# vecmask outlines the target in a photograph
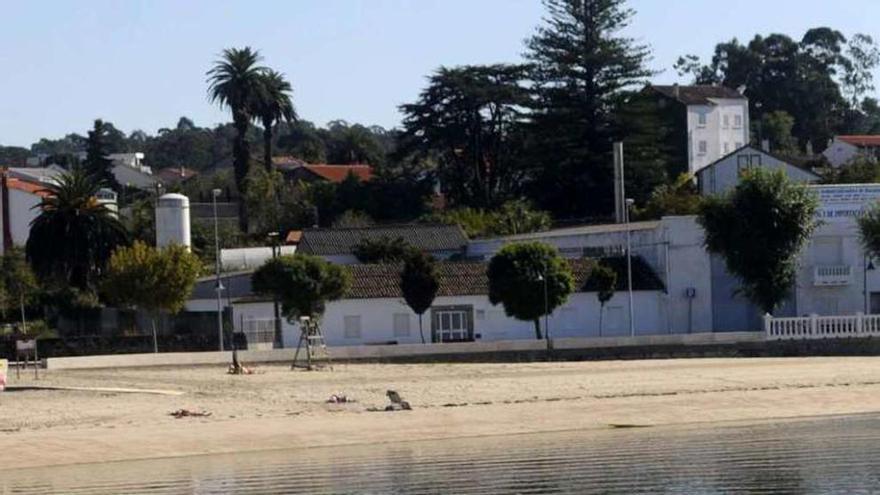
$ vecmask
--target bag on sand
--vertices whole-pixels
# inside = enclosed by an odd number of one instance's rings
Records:
[[[0,359],[0,391],[4,391],[7,381],[8,361],[4,359]]]

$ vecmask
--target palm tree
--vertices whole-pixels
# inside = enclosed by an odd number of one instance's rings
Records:
[[[271,69],[267,69],[260,77],[260,92],[255,107],[255,118],[259,120],[263,127],[264,151],[264,164],[267,171],[272,171],[272,142],[273,126],[282,119],[290,122],[297,118],[290,96],[292,89],[291,84],[285,79],[284,75]]]
[[[209,96],[212,102],[216,102],[222,107],[231,109],[236,135],[233,145],[234,170],[236,182],[240,192],[244,193],[246,186],[245,182],[249,166],[250,152],[246,134],[254,113],[255,104],[259,96],[262,76],[266,69],[258,64],[262,58],[258,51],[246,47],[242,49],[234,48],[224,50],[222,56],[207,73],[209,85]]]
[[[115,215],[105,204],[99,203],[96,196],[103,183],[97,182],[82,167],[74,167],[71,172],[60,174],[57,183],[47,186],[43,191],[43,198],[36,208],[42,211],[32,222],[29,237],[26,244],[26,257],[38,275],[84,291],[94,290],[96,279],[104,270],[112,252],[119,246],[128,244],[130,238],[125,228],[117,219]]]

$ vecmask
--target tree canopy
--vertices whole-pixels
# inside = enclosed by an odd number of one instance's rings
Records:
[[[492,305],[502,304],[507,315],[522,320],[533,320],[535,324],[536,338],[542,339],[539,318],[565,303],[569,296],[574,290],[574,278],[568,262],[560,257],[556,249],[543,243],[529,243],[509,244],[494,255],[489,264],[487,272],[489,283],[489,298]]]
[[[423,314],[431,307],[439,289],[439,275],[433,258],[425,252],[412,252],[405,260],[400,282],[400,286],[405,302],[419,316],[419,330],[422,343],[426,342],[423,330],[422,321]]]
[[[255,293],[277,297],[281,303],[284,316],[292,323],[299,317],[319,318],[323,313],[327,302],[339,299],[346,293],[351,283],[351,276],[346,266],[332,264],[318,257],[299,254],[295,256],[281,256],[268,261],[253,273],[252,284]]]
[[[771,313],[789,294],[795,280],[799,253],[817,226],[816,214],[818,199],[804,186],[790,182],[782,171],[769,171],[762,169],[752,169],[744,173],[737,187],[726,195],[709,197],[704,201],[698,220],[705,231],[705,246],[711,252],[722,256],[729,272],[740,280],[742,293],[766,313]]]

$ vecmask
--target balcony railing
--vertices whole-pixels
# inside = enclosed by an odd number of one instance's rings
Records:
[[[814,285],[826,287],[831,286],[845,286],[851,284],[852,274],[853,270],[851,265],[818,265],[814,267]]]
[[[769,339],[811,339],[834,338],[880,336],[880,315],[858,313],[854,315],[830,316],[822,316],[814,315],[803,317],[773,317],[766,315],[764,320],[766,336]]]

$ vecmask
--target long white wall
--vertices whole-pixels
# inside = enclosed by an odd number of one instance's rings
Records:
[[[329,303],[320,323],[328,345],[339,346],[396,342],[401,344],[420,343],[418,316],[400,299],[350,299]],[[604,306],[602,332],[599,328],[600,305],[595,293],[576,293],[549,318],[550,335],[555,338],[610,336],[629,336],[628,297],[627,292],[619,292]],[[438,297],[432,306],[470,306],[473,311],[473,326],[475,341],[491,341],[535,339],[534,322],[517,320],[506,316],[502,306],[492,306],[486,296]],[[634,292],[634,318],[636,335],[654,335],[667,333],[662,292],[653,291]],[[270,302],[254,303],[233,303],[233,312],[236,328],[240,329],[243,318],[272,318],[274,308]],[[297,325],[283,321],[285,347],[295,346],[299,335]],[[360,336],[346,334],[345,317],[360,317]],[[430,310],[423,317],[423,328],[426,341],[431,342],[431,319]],[[404,317],[408,322],[408,332],[403,332],[399,322]],[[399,321],[395,329],[395,317]]]

